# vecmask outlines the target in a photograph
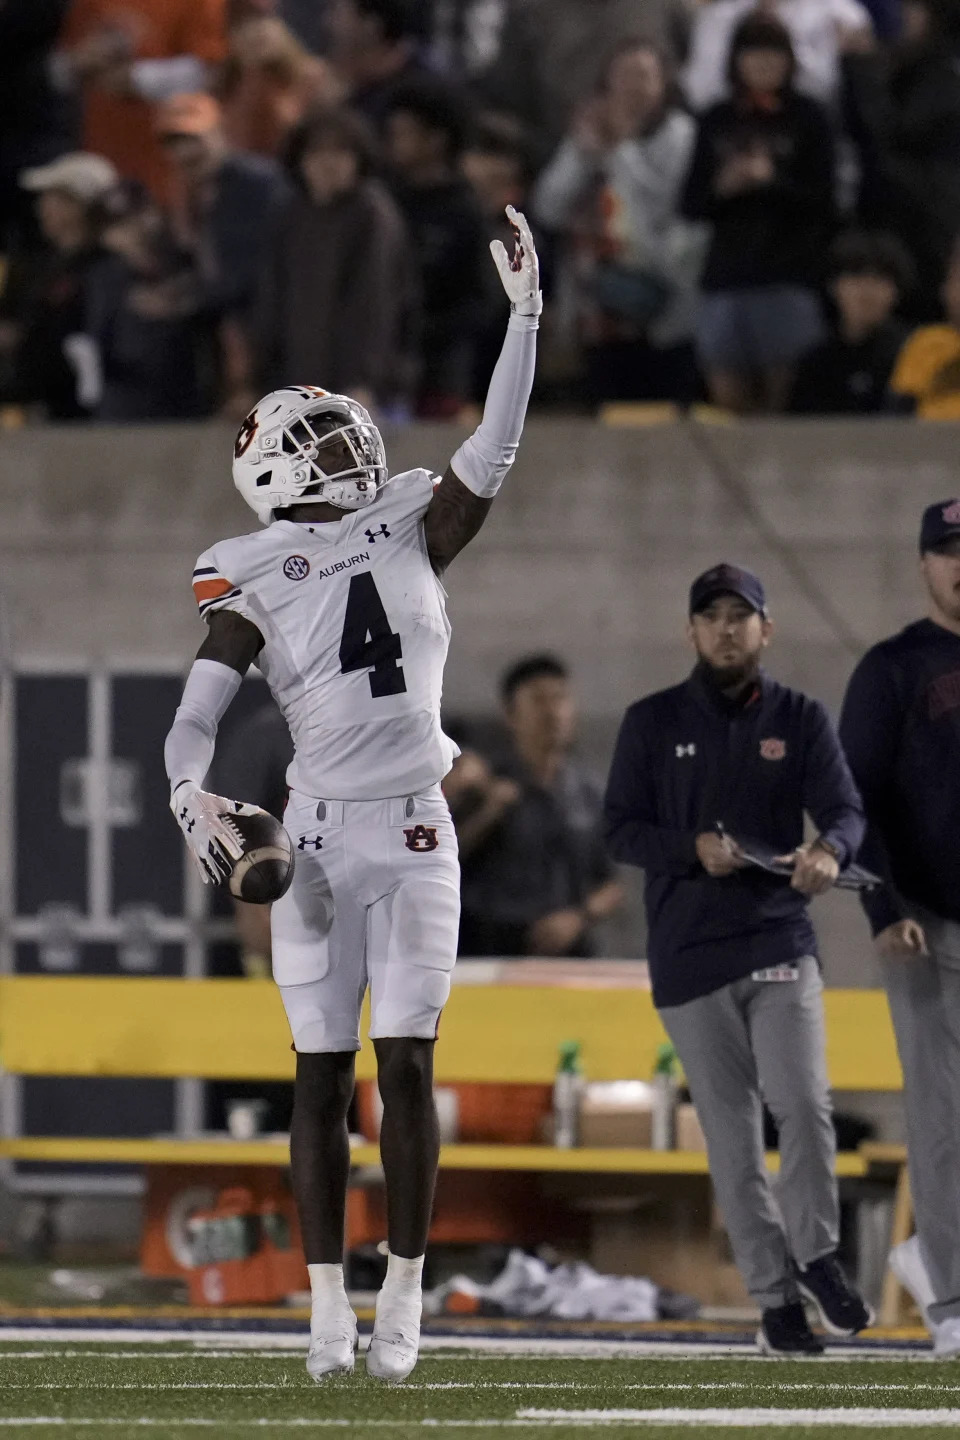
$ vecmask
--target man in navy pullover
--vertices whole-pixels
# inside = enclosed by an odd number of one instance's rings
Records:
[[[920,538],[921,568],[928,595],[928,616],[870,649],[850,679],[842,713],[841,737],[864,800],[869,826],[860,858],[887,882],[863,900],[875,939],[904,1073],[909,1165],[917,1234],[893,1251],[889,1263],[926,1313],[938,1356],[960,1355],[960,849],[954,840],[960,788],[960,498],[929,505],[923,515]]]
[[[608,845],[614,858],[644,869],[649,961],[654,1002],[679,1054],[706,1138],[712,1177],[738,1265],[763,1314],[757,1343],[768,1353],[818,1353],[824,1348],[807,1324],[800,1293],[816,1301],[829,1331],[849,1336],[872,1322],[870,1312],[848,1283],[836,1260],[839,1222],[830,1095],[826,1072],[821,979],[807,901],[831,887],[862,841],[864,825],[861,803],[835,733],[821,704],[772,680],[759,665],[772,633],[762,583],[751,573],[723,563],[700,575],[691,588],[689,634],[699,659],[688,681],[631,705],[620,730],[605,797]],[[781,1158],[779,1205],[774,1200],[764,1161],[761,1094],[778,1123]],[[759,841],[794,861],[791,879],[750,867],[734,842]],[[810,845],[803,842],[805,811],[814,819],[819,835]]]

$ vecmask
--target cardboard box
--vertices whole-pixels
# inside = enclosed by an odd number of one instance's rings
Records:
[[[675,1124],[676,1150],[706,1152],[705,1138],[694,1105],[690,1103],[682,1103],[677,1107]]]
[[[579,1126],[579,1145],[584,1147],[649,1148],[652,1140],[652,1087],[640,1081],[619,1081],[606,1083],[592,1083],[587,1086],[581,1102]]]

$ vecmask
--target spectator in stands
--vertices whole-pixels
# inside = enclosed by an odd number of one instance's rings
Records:
[[[838,238],[830,253],[828,291],[836,312],[836,322],[828,338],[801,358],[789,407],[796,414],[875,414],[888,408],[888,383],[908,328],[895,316],[900,302],[914,281],[911,258],[896,238],[885,234],[852,232]]]
[[[331,42],[329,57],[337,72],[346,81],[350,104],[378,127],[385,119],[395,87],[423,78],[428,73],[420,57],[420,50],[427,36],[430,7],[419,0],[331,0],[329,19]]]
[[[291,131],[311,108],[340,102],[344,87],[328,62],[310,53],[278,16],[265,14],[249,15],[229,29],[228,54],[217,88],[222,103],[226,136],[235,149],[276,157],[280,154]]]
[[[858,0],[758,0],[712,0],[697,7],[688,62],[683,74],[683,88],[693,111],[701,112],[731,96],[731,78],[727,67],[731,43],[738,26],[748,15],[761,14],[779,20],[789,32],[796,61],[796,89],[831,108],[838,107],[841,85],[840,50],[850,36],[858,36],[857,43],[872,41],[873,27],[869,10]]]
[[[79,91],[83,113],[83,137],[85,148],[109,157],[123,176],[142,182],[159,199],[166,199],[169,171],[152,124],[151,105],[178,93],[202,90],[225,54],[225,0],[73,0],[61,37],[61,48],[56,57],[56,74],[61,86]]]
[[[757,14],[742,21],[734,35],[729,64],[732,98],[713,107],[703,116],[682,203],[688,218],[712,222],[713,231],[702,280],[703,295],[697,320],[697,347],[713,402],[734,411],[782,410],[789,396],[797,359],[823,337],[823,322],[815,286],[833,218],[833,146],[831,128],[824,108],[793,88],[794,60],[790,36],[780,21]]]
[[[268,158],[233,151],[226,142],[219,103],[205,92],[175,96],[158,109],[156,130],[172,163],[175,179],[172,213],[174,232],[181,247],[192,255],[211,323],[217,325],[220,344],[222,400],[226,415],[240,421],[256,401],[250,327],[253,307],[277,210],[287,191],[280,168]]]
[[[685,56],[694,6],[685,0],[575,0],[509,0],[497,60],[479,80],[480,95],[488,106],[516,115],[537,139],[542,156],[551,154],[568,130],[575,110],[589,97],[613,48],[624,41],[641,36],[677,65]]]
[[[23,172],[21,185],[34,196],[43,248],[13,254],[0,294],[0,401],[41,407],[50,420],[87,419],[94,399],[89,341],[85,337],[85,287],[88,275],[104,257],[99,244],[98,204],[119,179],[110,162],[99,156],[74,151],[45,166]]]
[[[98,352],[102,391],[95,413],[100,420],[129,421],[197,418],[211,412],[213,396],[209,338],[199,281],[189,256],[177,246],[165,218],[144,187],[129,181],[121,183],[103,202],[106,216],[101,239],[110,256],[88,279],[88,330]]]
[[[394,402],[411,390],[414,367],[413,340],[416,288],[414,262],[403,220],[391,197],[371,173],[375,145],[365,120],[348,109],[330,109],[311,114],[293,134],[287,158],[294,192],[278,219],[259,297],[257,333],[265,369],[263,389],[308,378],[370,404]]]
[[[69,98],[55,91],[50,75],[49,54],[56,41],[70,0],[5,0],[0,6],[0,254],[8,248],[17,231],[30,221],[30,209],[19,183],[20,172],[29,167],[41,166],[76,147],[76,116]]]
[[[422,299],[421,372],[416,411],[425,418],[449,418],[456,415],[471,392],[475,345],[483,317],[483,299],[489,259],[486,236],[476,197],[458,169],[467,134],[468,119],[459,99],[443,82],[429,78],[396,88],[390,102],[386,129],[388,157],[394,171],[394,193],[404,215],[419,263]]]
[[[508,670],[500,683],[504,714],[512,741],[511,754],[494,768],[474,752],[466,752],[459,765],[467,772],[461,782],[456,770],[446,785],[457,825],[462,865],[461,955],[589,956],[594,953],[592,928],[617,910],[624,898],[601,840],[601,797],[599,788],[571,756],[576,728],[576,705],[566,666],[552,656],[540,655],[522,660]]]
[[[568,135],[536,183],[533,206],[540,223],[569,240],[567,259],[576,275],[581,315],[581,337],[587,356],[593,399],[693,399],[696,372],[690,344],[697,284],[705,247],[706,229],[680,217],[679,200],[695,143],[696,123],[675,102],[667,60],[649,43],[628,39],[613,52],[595,95],[581,106]]]
[[[930,320],[938,313],[939,292],[955,236],[960,230],[960,7],[955,0],[904,0],[902,37],[890,51],[880,51],[856,34],[846,37],[847,123],[858,146],[863,173],[859,209],[865,223],[894,231],[904,241],[917,263],[920,283],[911,312],[916,319]]]
[[[942,289],[945,318],[943,323],[922,327],[908,338],[897,360],[891,382],[894,409],[930,420],[960,420],[960,239],[957,240]]]
[[[507,204],[526,214],[528,192],[532,177],[532,158],[525,132],[511,116],[486,113],[474,125],[461,161],[461,170],[471,187],[481,213],[485,238],[489,241],[498,237],[511,253],[515,235],[504,214]],[[495,268],[488,265],[482,268],[483,298],[474,354],[472,396],[475,401],[482,402],[502,344],[503,328],[507,320],[509,305]],[[546,268],[541,254],[541,283]]]

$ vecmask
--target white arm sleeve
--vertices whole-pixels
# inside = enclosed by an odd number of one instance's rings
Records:
[[[185,779],[201,786],[212,761],[219,722],[239,688],[242,679],[237,671],[220,662],[200,659],[195,661],[189,673],[173,724],[167,736],[164,749],[165,768],[173,791]]]
[[[495,496],[516,456],[535,372],[537,316],[514,313],[510,315],[505,341],[490,381],[481,424],[456,452],[450,463],[455,475],[476,495],[486,498]]]

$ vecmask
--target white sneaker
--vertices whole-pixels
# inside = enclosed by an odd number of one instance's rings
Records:
[[[311,1317],[311,1336],[306,1365],[308,1373],[318,1384],[330,1376],[351,1374],[354,1370],[358,1336],[357,1318],[349,1304],[340,1304],[325,1314],[315,1312]]]
[[[377,1298],[374,1330],[366,1356],[367,1373],[379,1380],[390,1383],[397,1383],[407,1378],[413,1370],[418,1359],[422,1303],[420,1287],[410,1293],[395,1294],[382,1289]]]
[[[932,1322],[931,1326],[934,1340],[934,1356],[938,1358],[950,1358],[960,1355],[960,1316],[951,1316],[940,1322]]]
[[[889,1253],[888,1266],[900,1283],[912,1297],[920,1309],[926,1324],[932,1333],[936,1324],[929,1319],[929,1307],[935,1303],[935,1297],[930,1280],[923,1261],[918,1236],[914,1235],[896,1247]]]

